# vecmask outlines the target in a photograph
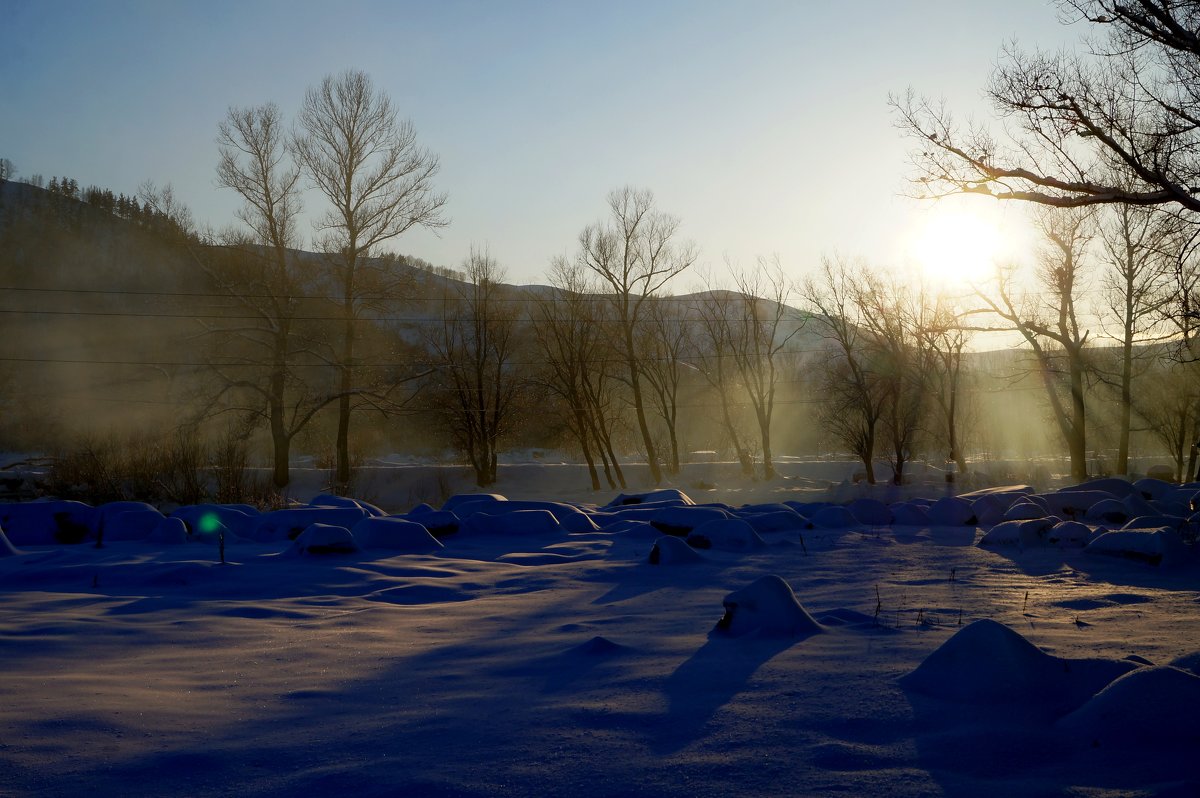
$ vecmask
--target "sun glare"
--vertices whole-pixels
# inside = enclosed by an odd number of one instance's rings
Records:
[[[930,280],[968,284],[982,282],[993,272],[996,263],[1005,256],[1004,240],[998,223],[984,214],[966,207],[934,207],[914,233],[910,254]]]

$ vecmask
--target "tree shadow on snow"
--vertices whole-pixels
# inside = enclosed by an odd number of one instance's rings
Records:
[[[716,713],[745,689],[749,680],[761,666],[803,639],[796,637],[728,637],[720,633],[711,633],[706,643],[668,677],[662,689],[668,702],[667,716],[661,727],[661,735],[651,746],[657,754],[669,754],[681,750],[702,736],[704,728]]]

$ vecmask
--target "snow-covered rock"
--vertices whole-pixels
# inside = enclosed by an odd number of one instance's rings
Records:
[[[545,510],[554,515],[557,522],[568,532],[585,532],[596,531],[599,527],[585,512],[576,506],[560,502],[524,500],[511,500],[500,502],[488,500],[459,503],[453,512],[460,520],[465,519],[476,513],[495,515],[522,510]]]
[[[1055,525],[1045,533],[1046,542],[1052,545],[1068,547],[1084,547],[1092,536],[1092,529],[1081,522],[1073,521],[1063,521]]]
[[[102,531],[104,541],[111,542],[126,540],[143,540],[160,524],[165,517],[159,511],[151,507],[147,509],[138,509],[130,510],[111,515],[103,522]]]
[[[1147,477],[1134,481],[1133,486],[1137,493],[1147,500],[1158,500],[1169,496],[1173,494],[1178,490],[1178,486],[1170,482],[1160,479]]]
[[[427,529],[429,533],[438,538],[454,534],[459,529],[460,521],[456,514],[451,511],[435,510],[430,509],[426,512],[410,512],[406,518],[420,524]]]
[[[902,502],[890,506],[893,518],[893,525],[900,526],[930,526],[930,520],[926,507],[914,502]]]
[[[837,505],[832,505],[819,508],[809,516],[812,527],[819,529],[840,529],[854,527],[860,525],[856,518],[845,506]]]
[[[971,501],[956,497],[946,496],[938,499],[928,510],[929,521],[933,526],[959,526],[975,524],[977,520]]]
[[[228,532],[239,537],[250,538],[254,536],[256,527],[264,516],[252,508],[239,505],[201,504],[180,507],[171,513],[171,517],[179,518],[184,522],[191,533],[202,536],[216,533],[221,526]]]
[[[660,508],[648,519],[653,527],[666,534],[681,536],[686,536],[698,527],[710,521],[727,519],[731,515],[725,510],[714,507],[704,507],[692,505],[680,505]]]
[[[859,524],[867,526],[887,526],[893,522],[892,513],[886,505],[876,499],[868,498],[859,498],[849,503],[846,508]]]
[[[324,555],[356,553],[361,550],[350,531],[345,527],[320,523],[312,523],[297,536],[290,549],[295,555]]]
[[[1154,529],[1125,529],[1103,533],[1094,538],[1084,549],[1085,553],[1125,558],[1158,566],[1173,566],[1185,561],[1189,553],[1177,530],[1165,527]]]
[[[709,521],[697,527],[688,535],[686,541],[689,546],[702,549],[710,548],[720,551],[746,551],[763,548],[767,545],[748,522],[737,518],[725,518]]]
[[[1085,516],[1090,508],[1102,501],[1119,501],[1118,497],[1106,492],[1094,490],[1081,490],[1065,488],[1055,493],[1038,494],[1037,498],[1046,508],[1049,513],[1066,516],[1076,520]]]
[[[1160,512],[1156,507],[1137,493],[1132,493],[1123,499],[1122,502],[1130,518],[1141,516],[1149,516],[1157,514]]]
[[[477,513],[460,522],[460,531],[464,534],[511,535],[561,535],[563,531],[553,514],[546,510],[520,510],[492,515],[484,513]]]
[[[286,540],[295,540],[307,527],[316,524],[346,528],[347,530],[369,515],[365,510],[357,507],[306,507],[279,510],[263,514],[256,522],[251,536],[257,542],[270,542]]]
[[[32,502],[16,503],[0,503],[0,525],[5,531],[11,543],[16,546],[36,545],[75,544],[94,538],[95,518],[95,508],[81,502],[62,500],[37,500]]]
[[[804,637],[824,630],[799,602],[789,584],[777,575],[766,575],[747,586],[726,596],[724,602],[725,614],[717,624],[716,630],[736,636],[754,632],[764,636],[787,636]]]
[[[1116,499],[1105,499],[1094,504],[1086,510],[1085,521],[1095,524],[1120,525],[1125,523],[1131,518],[1123,502]]]
[[[681,565],[704,562],[705,558],[681,538],[667,535],[663,535],[658,538],[651,549],[647,559],[648,563],[655,565]]]
[[[1085,491],[1099,491],[1107,493],[1119,499],[1123,498],[1135,492],[1133,484],[1123,479],[1114,477],[1089,480],[1074,486],[1063,488],[1058,492]]]
[[[443,544],[439,541],[421,524],[398,517],[385,516],[364,518],[351,529],[352,535],[361,548],[386,550],[399,553],[429,553],[443,548]]]
[[[188,529],[184,521],[180,517],[170,516],[162,519],[148,535],[145,541],[160,544],[175,545],[189,542]]]
[[[644,493],[632,494],[621,493],[604,507],[608,508],[647,504],[670,504],[691,505],[696,503],[683,492],[676,489],[661,489]]]
[[[1061,712],[1073,709],[1099,691],[1113,680],[1136,667],[1134,663],[1123,660],[1086,659],[1064,659],[1047,654],[1010,628],[989,618],[974,622],[958,631],[925,659],[915,670],[899,679],[904,689],[958,702],[993,704],[1020,702],[1049,705]]]
[[[1016,545],[1023,549],[1042,546],[1046,542],[1047,536],[1059,521],[1055,518],[1046,517],[1026,520],[1004,521],[988,530],[978,542],[977,546]]]
[[[314,496],[308,503],[311,507],[356,507],[362,509],[372,516],[379,517],[386,515],[381,509],[363,500],[324,493]]]
[[[1174,667],[1164,666],[1139,668],[1117,678],[1079,708],[1059,721],[1057,726],[1077,737],[1083,745],[1091,747],[1115,746],[1114,755],[1130,755],[1140,747],[1150,746],[1156,749],[1165,746],[1188,750],[1186,755],[1191,756],[1200,742],[1200,676]]]
[[[1043,518],[1050,514],[1048,508],[1042,503],[1038,503],[1026,498],[1014,504],[1003,515],[1005,521],[1022,521]]]
[[[785,507],[784,509],[773,511],[741,515],[741,518],[751,525],[755,531],[760,533],[783,532],[804,529],[808,527],[808,519],[791,509]]]
[[[162,514],[153,506],[145,502],[133,501],[116,501],[103,504],[96,507],[93,515],[94,531],[103,530],[105,540],[115,540],[119,539],[110,535],[113,520],[118,516],[130,512],[150,512],[162,518]]]
[[[453,512],[459,505],[480,501],[503,502],[508,500],[503,495],[488,493],[472,493],[468,494],[457,494],[448,498],[442,505],[441,510]]]

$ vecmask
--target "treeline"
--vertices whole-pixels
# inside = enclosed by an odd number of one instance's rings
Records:
[[[6,212],[0,262],[12,290],[22,290],[35,253],[82,259],[37,219],[67,226],[101,215],[135,229],[169,278],[143,289],[92,287],[90,299],[6,309],[7,327],[15,341],[27,316],[118,319],[109,331],[138,319],[136,342],[107,338],[120,354],[159,342],[160,353],[114,356],[94,348],[94,334],[49,364],[111,365],[113,386],[131,369],[154,371],[176,422],[262,440],[276,487],[288,484],[294,445],[311,445],[314,431],[330,439],[332,488],[346,491],[352,477],[352,443],[393,431],[400,446],[445,442],[461,452],[482,487],[494,483],[503,449],[525,443],[570,445],[587,463],[593,488],[625,486],[628,460],[644,461],[655,484],[678,471],[697,442],[738,459],[746,473],[772,479],[780,440],[806,451],[849,452],[862,461],[862,479],[904,481],[915,459],[950,464],[966,475],[1007,431],[1037,439],[1037,449],[1065,452],[1072,477],[1130,472],[1131,449],[1139,438],[1171,456],[1177,479],[1193,472],[1200,426],[1200,380],[1194,348],[1200,269],[1194,229],[1181,215],[1123,204],[1094,210],[1050,209],[1037,220],[1043,241],[1028,272],[1004,266],[990,283],[958,296],[927,289],[867,264],[831,259],[800,281],[772,257],[690,295],[678,294],[700,255],[649,191],[625,187],[609,193],[603,215],[578,233],[574,250],[550,263],[547,288],[523,292],[505,284],[503,266],[487,249],[473,249],[456,270],[390,252],[395,240],[412,227],[440,228],[446,197],[433,185],[440,164],[364,73],[346,71],[308,89],[296,119],[287,121],[274,104],[231,109],[218,128],[217,182],[243,199],[235,225],[222,232],[200,232],[175,194],[146,185],[134,202],[62,177],[39,212]],[[973,338],[996,331],[1020,340],[1020,355],[985,374],[970,353]],[[314,195],[317,233],[302,251],[301,202]],[[81,290],[66,269],[40,289],[54,298]],[[1018,407],[1019,418],[1007,420],[997,406]],[[1100,463],[1096,450],[1116,451],[1112,463]],[[1036,392],[1041,404],[1017,401]]]

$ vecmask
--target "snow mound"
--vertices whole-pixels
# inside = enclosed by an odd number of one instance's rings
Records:
[[[31,545],[78,544],[90,538],[94,529],[95,509],[81,502],[65,500],[39,500],[31,502],[19,503],[0,503],[0,523],[12,543],[17,546]]]
[[[914,503],[905,502],[892,505],[893,525],[904,526],[928,526],[931,522],[926,508]]]
[[[824,630],[799,602],[789,584],[777,575],[765,575],[741,590],[730,593],[724,600],[725,613],[716,626],[716,630],[735,636],[739,636],[755,632],[763,636],[783,636],[806,637]]]
[[[1038,503],[1028,499],[1016,502],[1005,512],[1003,517],[1005,521],[1021,521],[1032,520],[1046,517],[1049,513],[1048,508],[1042,503]]]
[[[844,506],[832,505],[819,508],[809,517],[813,527],[819,529],[839,529],[857,526],[860,524],[852,513]]]
[[[384,549],[396,552],[425,554],[444,548],[442,544],[422,524],[396,517],[368,517],[358,522],[351,530],[354,539],[362,549]]]
[[[1151,500],[1156,500],[1164,498],[1172,494],[1177,491],[1177,486],[1170,482],[1160,479],[1151,477],[1147,477],[1138,480],[1133,483],[1133,487],[1142,497]]]
[[[460,524],[460,519],[452,511],[432,510],[418,513],[415,509],[408,514],[408,519],[420,524],[436,537],[451,535],[458,531]]]
[[[808,522],[806,518],[790,508],[742,515],[742,518],[753,527],[755,531],[761,534],[765,533],[801,530],[807,528]]]
[[[970,703],[991,704],[1026,702],[1032,705],[1047,704],[1069,710],[1074,708],[1122,674],[1136,667],[1134,663],[1117,660],[1067,660],[1047,654],[1010,628],[989,618],[970,623],[950,638],[931,654],[914,670],[899,680],[905,689],[939,698]]]
[[[462,521],[460,528],[463,533],[479,533],[493,535],[540,535],[559,534],[563,532],[554,515],[547,510],[531,509],[495,514],[477,513]]]
[[[621,493],[605,506],[609,508],[653,503],[666,504],[695,505],[694,501],[684,493],[676,489],[662,489],[638,494],[627,494]]]
[[[647,562],[653,565],[681,565],[706,561],[704,557],[697,552],[682,539],[674,536],[665,535],[656,540],[647,558]]]
[[[1116,525],[1125,523],[1129,520],[1130,516],[1123,502],[1112,498],[1099,501],[1087,509],[1085,516],[1085,520],[1091,523]]]
[[[681,536],[686,536],[702,525],[715,520],[723,520],[730,517],[726,511],[716,507],[686,506],[661,507],[649,519],[650,524],[656,529],[665,534]]]
[[[1200,650],[1183,655],[1173,660],[1169,663],[1172,666],[1192,673],[1200,676]]]
[[[256,522],[252,535],[253,539],[259,542],[272,542],[284,540],[295,540],[305,530],[315,524],[340,527],[348,530],[365,517],[369,517],[369,513],[358,507],[306,507],[302,508],[283,509],[264,514]]]
[[[893,522],[892,514],[889,508],[878,500],[869,498],[860,498],[849,503],[846,508],[853,517],[861,524],[871,526],[887,526]]]
[[[1071,487],[1063,488],[1058,492],[1083,491],[1102,491],[1119,498],[1123,498],[1135,492],[1133,484],[1123,479],[1115,477],[1109,477],[1090,480]]]
[[[1117,501],[1117,497],[1109,493],[1092,490],[1082,490],[1065,488],[1057,492],[1041,495],[1048,508],[1054,512],[1072,516],[1084,516],[1090,508],[1103,501]]]
[[[329,494],[318,494],[307,503],[312,507],[329,507],[358,508],[363,510],[373,517],[380,517],[387,515],[381,509],[370,503],[363,500]]]
[[[999,523],[986,532],[976,545],[984,547],[999,545],[1017,545],[1024,549],[1043,545],[1048,534],[1058,523],[1056,519],[1042,517],[1029,520],[1010,520]]]
[[[215,531],[221,526],[233,534],[241,537],[250,538],[254,536],[256,527],[263,516],[255,509],[239,505],[198,504],[180,507],[171,513],[171,517],[181,519],[191,533],[207,534]]]
[[[458,504],[453,512],[460,519],[465,519],[477,513],[496,515],[524,510],[545,510],[553,515],[559,525],[569,532],[592,532],[599,528],[591,518],[576,506],[560,502],[529,500],[511,500],[500,502],[493,500],[477,500]]]
[[[961,498],[947,496],[939,499],[930,506],[927,512],[931,524],[939,526],[963,526],[976,523],[977,519],[975,512],[971,503]]]
[[[297,536],[290,550],[297,555],[312,555],[345,554],[359,552],[360,548],[348,528],[320,523],[313,523]]]
[[[1174,667],[1141,667],[1118,678],[1074,712],[1058,721],[1058,726],[1097,746],[1111,744],[1158,747],[1164,745],[1192,748],[1200,741],[1200,726],[1195,722],[1200,713],[1200,676]]]
[[[1125,529],[1103,533],[1090,542],[1084,549],[1084,553],[1120,557],[1157,566],[1169,566],[1178,564],[1187,558],[1188,551],[1178,531],[1167,527],[1153,529]]]
[[[1092,534],[1091,528],[1084,524],[1076,521],[1063,521],[1053,526],[1046,534],[1046,539],[1051,545],[1081,547],[1086,545]]]
[[[147,542],[172,545],[188,543],[188,530],[186,524],[181,518],[173,516],[162,519],[149,534],[146,538]]]
[[[506,497],[500,494],[482,493],[471,493],[469,494],[457,494],[448,498],[443,504],[440,509],[444,511],[453,511],[458,507],[464,504],[478,501],[501,502],[507,501]]]
[[[699,526],[690,533],[686,540],[687,544],[695,548],[710,548],[722,551],[747,551],[765,547],[766,543],[757,533],[751,525],[742,519],[726,518],[709,521]]]
[[[134,540],[143,540],[164,520],[164,516],[156,509],[152,508],[146,510],[129,510],[109,516],[105,521],[103,527],[103,537],[106,542]]]

